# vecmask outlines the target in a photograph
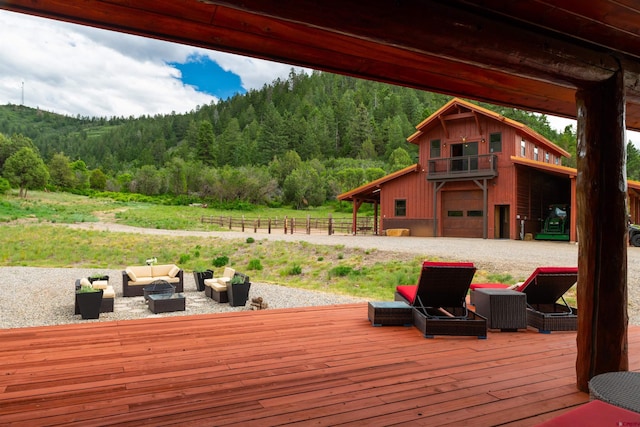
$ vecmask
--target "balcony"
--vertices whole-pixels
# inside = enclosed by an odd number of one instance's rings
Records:
[[[493,178],[498,175],[497,168],[497,155],[493,154],[483,154],[485,155],[462,156],[446,158],[432,159],[428,161],[428,170],[427,181],[463,180],[477,178]]]

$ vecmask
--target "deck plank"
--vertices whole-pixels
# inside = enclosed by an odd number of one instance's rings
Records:
[[[487,341],[469,337],[439,337],[427,340],[413,327],[371,327],[365,303],[334,306],[240,312],[0,330],[0,425],[137,426],[310,425],[470,425],[535,425],[588,401],[588,395],[578,391],[575,385],[576,332],[540,334],[533,330],[510,333],[490,332]],[[640,371],[640,327],[629,327],[629,359],[631,369]]]

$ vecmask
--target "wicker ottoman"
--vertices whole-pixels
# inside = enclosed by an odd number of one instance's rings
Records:
[[[391,301],[389,302],[368,302],[368,318],[371,322],[373,326],[413,326],[413,320],[412,307],[401,301]]]
[[[155,314],[167,312],[181,311],[185,311],[186,307],[186,300],[183,293],[178,293],[176,294],[152,294],[148,296],[149,310]]]
[[[487,327],[490,329],[498,329],[502,331],[509,331],[514,332],[520,329],[527,329],[526,294],[509,289],[487,288],[480,288],[475,290],[475,304],[476,312],[487,319]]]

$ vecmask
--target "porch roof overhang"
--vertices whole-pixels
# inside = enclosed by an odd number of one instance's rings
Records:
[[[8,0],[0,2],[2,9],[217,50],[261,58],[508,106],[571,118],[576,118],[575,96],[577,88],[608,79],[618,70],[623,69],[626,98],[626,127],[640,131],[640,3],[626,0],[556,1],[537,0],[506,2],[495,0],[411,0],[399,2],[380,0],[327,0],[322,2],[291,0],[268,2],[257,0],[189,0],[173,1],[139,0],[132,2],[112,0],[61,1]]]
[[[410,173],[420,171],[420,164],[414,164],[373,181],[337,196],[337,199],[343,201],[350,201],[359,200],[364,202],[373,203],[380,203],[380,195],[381,187],[383,184],[402,176],[406,175]]]

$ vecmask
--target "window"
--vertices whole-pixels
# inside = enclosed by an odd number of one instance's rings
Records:
[[[547,152],[545,152],[545,162],[549,163],[549,153]]]
[[[534,153],[534,160],[538,161],[539,160],[538,147],[536,146],[533,151]]]
[[[492,133],[490,135],[489,152],[492,153],[502,152],[502,150],[501,133]]]
[[[521,149],[520,151],[521,157],[526,157],[526,143],[524,139],[522,139],[521,142]]]
[[[438,138],[437,140],[431,140],[430,143],[430,158],[437,158],[441,157],[441,142]]]
[[[399,217],[403,217],[406,216],[406,200],[402,199],[403,200],[395,200],[395,216]]]
[[[555,165],[559,165],[559,158],[557,157],[555,157],[554,160]]]
[[[463,217],[463,211],[459,210],[454,210],[456,211],[448,211],[447,213],[448,217]]]
[[[470,217],[482,217],[483,215],[483,211],[481,210],[471,210],[467,211],[467,216]]]

